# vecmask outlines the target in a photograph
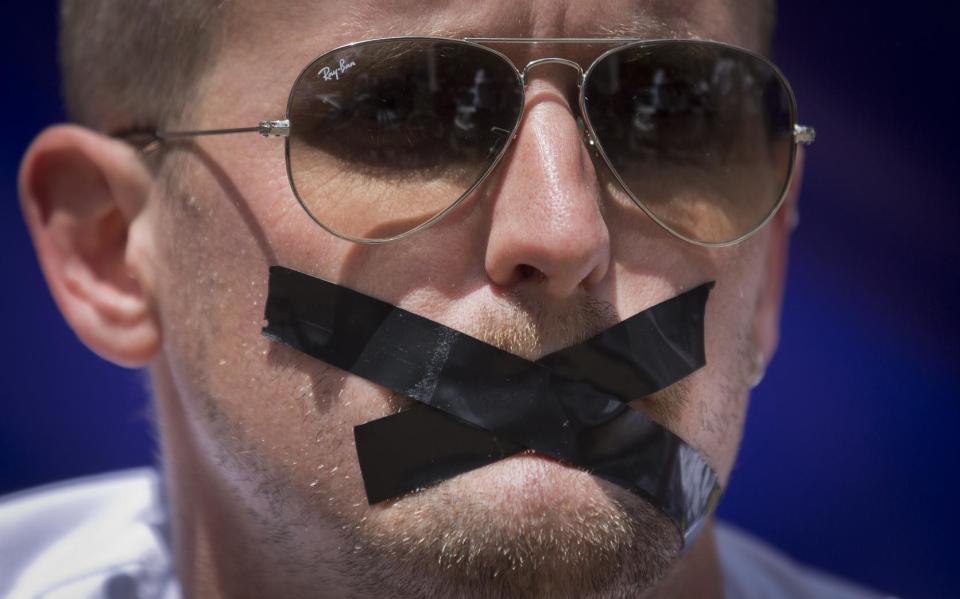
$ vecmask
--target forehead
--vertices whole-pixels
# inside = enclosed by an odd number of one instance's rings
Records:
[[[405,35],[554,37],[596,37],[600,36],[652,38],[675,37],[712,39],[756,49],[760,46],[758,4],[761,0],[613,0],[594,2],[579,0],[387,0],[282,0],[266,3],[255,0],[246,0],[237,5],[230,16],[232,33],[243,33],[243,37],[231,36],[233,43],[260,46],[265,41],[273,47],[282,46],[288,50],[301,45],[308,46],[314,54],[348,42],[387,36]]]

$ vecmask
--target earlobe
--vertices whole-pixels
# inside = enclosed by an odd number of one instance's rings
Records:
[[[754,322],[753,341],[758,354],[758,361],[762,362],[761,368],[770,362],[778,344],[781,309],[786,275],[790,236],[798,221],[797,204],[803,170],[803,150],[799,148],[795,159],[793,175],[783,204],[778,212],[768,225],[770,229],[764,266],[764,279],[760,293]]]
[[[154,312],[150,284],[149,237],[151,228],[143,225],[152,178],[136,150],[125,143],[77,126],[57,125],[42,132],[29,147],[20,166],[19,193],[24,217],[33,240],[41,266],[56,303],[71,327],[87,346],[102,357],[124,366],[140,366],[150,361],[160,348],[160,327]]]

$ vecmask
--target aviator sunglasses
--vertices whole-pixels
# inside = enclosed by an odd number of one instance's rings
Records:
[[[196,136],[253,132],[285,138],[286,169],[293,194],[315,222],[335,236],[359,243],[382,243],[401,239],[429,227],[464,201],[491,173],[510,147],[523,117],[525,85],[531,70],[553,63],[573,68],[577,74],[579,121],[586,145],[606,164],[626,198],[672,235],[701,246],[722,246],[737,243],[761,228],[781,206],[789,185],[798,144],[813,143],[814,129],[797,124],[795,96],[785,78],[773,63],[751,51],[713,41],[586,38],[475,38],[399,37],[356,42],[326,52],[304,68],[291,87],[285,119],[264,121],[254,128],[146,132],[151,143]],[[586,44],[611,46],[586,67],[566,58],[550,57],[530,61],[521,70],[504,54],[494,48],[511,44]]]

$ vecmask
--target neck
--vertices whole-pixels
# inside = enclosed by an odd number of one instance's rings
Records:
[[[643,596],[643,599],[663,599],[677,597],[696,597],[702,599],[723,599],[723,580],[716,549],[713,519],[711,518],[703,527],[694,542],[677,563],[663,582]]]

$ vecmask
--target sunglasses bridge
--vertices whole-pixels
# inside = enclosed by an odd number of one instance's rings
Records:
[[[529,62],[525,65],[521,74],[521,81],[525,87],[527,84],[527,77],[530,71],[537,67],[552,64],[557,64],[573,68],[578,74],[577,85],[579,89],[582,85],[584,80],[584,71],[580,64],[571,60],[558,57],[546,57],[544,58],[536,59]]]

